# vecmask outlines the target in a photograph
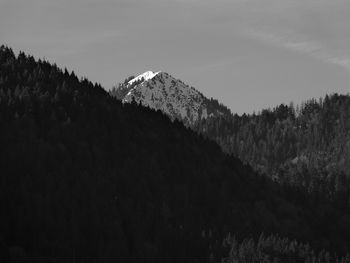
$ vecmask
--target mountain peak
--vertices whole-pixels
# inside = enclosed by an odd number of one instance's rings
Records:
[[[111,94],[125,103],[129,103],[134,100],[138,103],[156,110],[160,110],[169,116],[172,120],[177,119],[182,121],[187,125],[193,125],[198,121],[213,116],[224,115],[228,110],[227,108],[221,105],[216,101],[207,99],[202,93],[178,79],[165,72],[160,72],[146,71],[146,72],[135,77],[119,85]]]

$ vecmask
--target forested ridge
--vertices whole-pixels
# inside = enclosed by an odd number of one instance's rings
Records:
[[[295,240],[291,240],[287,238],[282,238],[277,235],[273,235],[267,236],[262,234],[256,240],[252,239],[246,239],[239,241],[230,235],[224,240],[224,245],[230,247],[229,256],[223,259],[223,263],[250,262],[281,262],[285,263],[302,262],[337,262],[341,263],[350,261],[350,256],[348,255],[341,259],[334,257],[328,252],[323,250],[317,253],[311,248],[309,244],[301,243]]]
[[[288,106],[283,104],[272,109],[263,110],[257,114],[244,114],[240,116],[236,114],[225,114],[224,116],[203,120],[195,125],[194,129],[219,143],[225,152],[232,153],[243,161],[250,164],[257,170],[267,175],[282,184],[292,185],[321,198],[326,198],[339,202],[350,202],[350,95],[331,94],[319,100],[311,99],[295,107],[291,104]]]
[[[286,186],[282,187],[265,176],[257,175],[249,165],[244,165],[239,159],[223,153],[217,144],[197,134],[177,121],[172,122],[164,115],[135,104],[123,104],[113,98],[100,86],[45,61],[35,59],[22,53],[16,56],[10,48],[2,46],[0,52],[0,249],[0,262],[220,262],[222,258],[233,257],[225,237],[230,233],[234,234],[240,243],[245,239],[257,240],[262,232],[275,238],[277,234],[310,244],[307,253],[321,255],[319,261],[298,261],[291,258],[291,262],[335,262],[337,255],[343,258],[350,249],[350,211],[347,204],[337,204],[312,198],[294,188]],[[272,246],[275,250],[280,245],[277,241]],[[294,250],[303,251],[303,247],[295,246]]]

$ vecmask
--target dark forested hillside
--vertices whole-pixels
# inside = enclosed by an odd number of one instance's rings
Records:
[[[226,152],[232,153],[258,170],[283,183],[296,186],[321,197],[348,203],[350,195],[350,96],[334,94],[318,101],[311,99],[295,109],[293,105],[281,105],[271,110],[263,110],[260,114],[246,115],[227,115],[220,118],[211,118],[198,123],[194,129],[217,141]]]
[[[224,245],[230,246],[230,252],[228,257],[224,258],[223,263],[252,262],[267,262],[265,263],[281,262],[285,263],[290,262],[337,262],[341,263],[350,262],[350,256],[348,255],[340,260],[326,251],[315,252],[308,244],[304,244],[287,238],[282,238],[277,235],[265,236],[263,233],[257,240],[251,239],[245,239],[240,242],[234,237],[228,236],[224,241]]]
[[[250,167],[237,159],[223,154],[218,145],[197,135],[177,121],[173,123],[164,115],[134,104],[123,105],[112,97],[99,86],[44,61],[35,61],[33,57],[20,53],[17,57],[8,47],[0,47],[0,258],[1,262],[218,262],[229,253],[221,243],[228,232],[234,233],[238,239],[258,237],[262,231],[268,234],[273,233],[307,242],[316,252],[325,249],[343,256],[350,250],[350,213],[347,205],[336,207],[305,196],[288,187],[282,188],[263,176],[256,176]]]

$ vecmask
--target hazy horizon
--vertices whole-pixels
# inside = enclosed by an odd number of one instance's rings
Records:
[[[318,98],[331,93],[348,93],[350,81],[350,36],[348,26],[350,22],[350,2],[343,0],[306,0],[302,2],[295,0],[219,0],[214,2],[207,0],[177,0],[173,1],[147,0],[70,0],[55,1],[51,0],[0,0],[0,26],[1,44],[9,45],[17,52],[21,50],[38,58],[43,58],[74,71],[80,76],[85,76],[92,81],[100,83],[107,89],[131,75],[137,75],[149,70],[166,72],[194,87],[209,97],[215,98],[230,108],[235,113],[251,112],[293,101],[297,104],[310,98]]]

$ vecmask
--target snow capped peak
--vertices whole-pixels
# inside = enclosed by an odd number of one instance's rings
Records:
[[[116,91],[116,97],[124,103],[129,103],[134,100],[138,103],[142,103],[143,106],[162,111],[172,119],[177,119],[181,120],[187,125],[193,125],[199,120],[214,116],[222,115],[224,113],[217,102],[217,105],[205,97],[204,95],[194,88],[177,79],[165,72],[158,72],[148,71],[132,79],[120,86]]]
[[[132,79],[128,82],[128,85],[130,85],[137,81],[139,81],[143,79],[143,81],[145,81],[149,80],[153,78],[158,74],[161,72],[159,71],[160,72],[147,71],[143,73]]]

